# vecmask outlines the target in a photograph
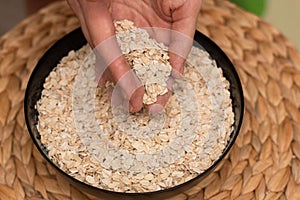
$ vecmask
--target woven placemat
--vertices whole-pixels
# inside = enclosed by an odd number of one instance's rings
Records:
[[[300,102],[300,55],[294,47],[282,34],[259,18],[240,9],[225,0],[204,0],[201,14],[199,18],[198,29],[210,37],[223,49],[233,62],[237,69],[243,84],[246,107],[244,121],[240,134],[229,155],[215,171],[199,184],[171,199],[209,199],[213,200],[228,199],[300,199],[300,114],[299,110]],[[24,91],[31,71],[45,50],[58,39],[78,26],[78,21],[64,1],[54,3],[22,21],[19,25],[0,38],[0,199],[96,199],[74,188],[62,177],[53,170],[46,162],[33,145],[25,126],[23,108]]]

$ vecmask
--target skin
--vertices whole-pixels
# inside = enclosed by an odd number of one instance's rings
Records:
[[[179,78],[183,72],[183,68],[186,56],[190,50],[195,30],[197,17],[201,6],[201,0],[67,0],[70,6],[74,11],[79,19],[84,34],[91,47],[96,49],[101,58],[107,61],[108,68],[104,72],[98,84],[104,85],[108,80],[118,84],[121,92],[115,95],[115,103],[121,103],[125,98],[129,103],[128,107],[130,112],[137,112],[143,107],[142,98],[143,100],[144,89],[140,82],[129,66],[125,59],[121,54],[114,36],[115,32],[113,21],[127,19],[133,21],[137,27],[157,27],[162,28],[166,31],[158,31],[155,29],[149,31],[151,36],[169,46],[169,50],[170,62],[173,68],[172,77]],[[159,96],[157,102],[151,105],[147,108],[153,113],[161,111],[166,103],[170,95],[170,89],[167,95]],[[107,46],[101,44],[109,45],[109,49],[115,50],[107,52]]]

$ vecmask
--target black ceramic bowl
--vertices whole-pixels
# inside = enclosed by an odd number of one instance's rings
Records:
[[[222,68],[224,75],[230,83],[230,91],[233,104],[233,109],[235,117],[234,129],[227,145],[219,159],[215,161],[213,165],[204,172],[193,179],[184,183],[171,188],[155,192],[139,193],[123,193],[108,191],[91,186],[77,180],[64,172],[55,164],[51,160],[48,156],[45,148],[41,142],[39,133],[36,126],[38,118],[38,114],[35,108],[36,103],[40,99],[45,79],[52,70],[59,62],[61,58],[67,55],[69,51],[79,49],[87,42],[82,33],[81,29],[78,28],[65,36],[54,44],[43,56],[39,61],[31,75],[26,91],[24,105],[26,122],[29,132],[36,147],[48,162],[59,172],[74,185],[78,188],[95,195],[110,199],[138,199],[142,198],[147,199],[160,199],[177,194],[191,187],[200,181],[213,170],[228,153],[233,145],[238,135],[242,123],[244,108],[244,103],[242,87],[237,73],[233,65],[224,53],[215,43],[198,31],[195,34],[194,40],[200,44],[204,49],[208,51],[211,57],[216,61],[218,66]]]

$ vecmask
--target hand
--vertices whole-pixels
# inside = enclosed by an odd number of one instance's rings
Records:
[[[104,73],[99,83],[104,85],[107,80],[115,82],[120,81],[121,77],[128,72],[132,71],[117,47],[117,43],[113,36],[115,35],[113,20],[120,20],[127,19],[134,22],[137,27],[157,27],[172,30],[162,33],[153,32],[149,33],[158,40],[163,42],[169,45],[169,52],[170,62],[173,68],[172,76],[176,78],[183,73],[183,68],[186,57],[192,45],[192,40],[195,30],[197,17],[201,6],[201,0],[67,0],[70,6],[74,11],[79,19],[84,34],[90,45],[94,48],[104,41],[108,40],[107,44],[113,46],[115,50],[114,60],[108,62],[108,68]],[[142,107],[142,102],[144,89],[135,74],[129,73],[120,85],[122,91],[123,97],[129,100],[129,106],[130,112],[138,112]],[[148,108],[153,112],[160,111],[166,103],[170,95],[170,91],[165,95],[159,96],[157,102]],[[109,52],[99,49],[101,57],[107,60]],[[157,106],[158,103],[162,106]]]

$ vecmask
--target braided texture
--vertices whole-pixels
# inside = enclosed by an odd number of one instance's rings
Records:
[[[217,169],[197,185],[171,199],[177,200],[192,199],[208,199],[212,200],[229,199],[247,200],[252,199],[300,199],[300,163],[300,54],[292,44],[277,30],[257,17],[241,10],[229,2],[222,0],[204,0],[198,23],[197,29],[210,37],[224,50],[238,70],[244,90],[245,100],[245,111],[244,122],[239,136],[230,153]],[[30,74],[38,60],[53,43],[67,33],[78,27],[80,23],[63,0],[50,5],[24,20],[18,25],[0,38],[0,199],[95,199],[95,198],[73,187],[46,162],[33,145],[25,125],[23,106],[24,93]]]

